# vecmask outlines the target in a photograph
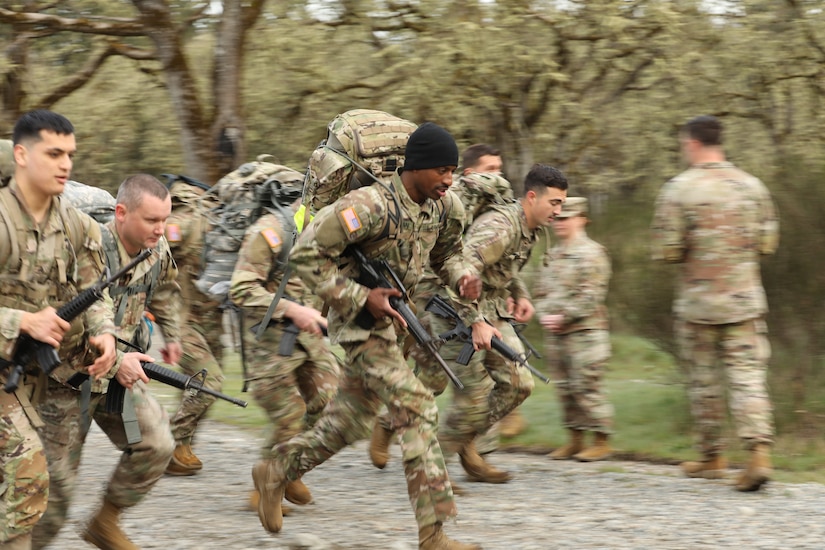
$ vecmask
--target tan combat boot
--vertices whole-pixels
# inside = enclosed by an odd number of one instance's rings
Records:
[[[744,473],[739,477],[735,486],[736,490],[745,492],[756,491],[769,480],[773,472],[770,456],[770,449],[768,444],[761,443],[754,446],[751,452],[751,456],[750,461]]]
[[[527,421],[518,409],[514,409],[500,420],[500,433],[501,437],[510,438],[515,437],[523,432],[527,427]]]
[[[441,522],[435,524],[423,527],[419,529],[419,550],[483,550],[480,545],[463,543],[449,539],[443,531]]]
[[[569,429],[570,439],[569,443],[565,444],[549,454],[549,458],[556,460],[564,460],[569,459],[584,449],[584,430]]]
[[[679,466],[688,477],[710,479],[722,479],[726,477],[727,461],[722,455],[714,455],[712,456],[706,456],[704,461],[690,461],[684,462]]]
[[[20,535],[6,542],[0,542],[0,550],[32,550],[32,535],[30,534]]]
[[[609,436],[606,433],[596,432],[593,445],[574,455],[574,458],[579,461],[588,462],[604,460],[612,455],[612,450],[608,443]]]
[[[389,449],[394,432],[384,426],[380,418],[376,417],[369,447],[369,454],[372,464],[377,468],[381,469],[385,468],[388,462],[390,453]]]
[[[87,542],[103,550],[140,550],[139,547],[130,541],[120,528],[118,523],[121,511],[122,510],[104,498],[102,507],[91,520],[83,532],[83,539]]]
[[[509,472],[499,470],[488,463],[477,453],[474,442],[469,442],[459,453],[460,461],[470,481],[492,483],[507,483],[511,478]]]
[[[246,508],[249,511],[257,512],[260,499],[260,493],[256,490],[253,489],[250,493]],[[282,516],[286,517],[290,515],[292,511],[292,509],[286,505],[282,504],[281,508]]]
[[[176,447],[165,472],[167,475],[185,476],[195,475],[204,465],[192,451],[190,444],[179,443]]]
[[[283,523],[282,501],[284,496],[286,485],[285,475],[277,467],[273,459],[259,461],[252,469],[252,476],[255,487],[260,496],[257,509],[258,515],[262,525],[267,531],[276,533],[281,530]]]
[[[287,482],[285,493],[285,498],[290,502],[297,505],[306,505],[312,503],[313,499],[311,492],[300,479]]]

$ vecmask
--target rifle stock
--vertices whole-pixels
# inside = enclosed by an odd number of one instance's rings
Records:
[[[8,376],[4,389],[8,393],[14,392],[18,387],[20,378],[31,361],[35,360],[43,372],[48,375],[61,364],[57,349],[26,334],[22,334],[18,339],[17,347],[11,363],[13,367]],[[56,311],[58,316],[68,322],[72,321],[103,296],[103,291],[117,280],[125,275],[138,264],[147,259],[152,253],[152,249],[146,249],[113,275],[109,276],[109,269],[105,268],[98,282],[83,291]]]
[[[456,339],[464,343],[456,362],[467,365],[475,352],[472,340],[472,329],[463,322],[457,312],[449,302],[439,295],[434,295],[428,303],[425,309],[439,316],[455,323],[456,327],[438,336],[445,341]],[[512,348],[499,338],[494,336],[491,341],[491,348],[509,361],[516,362],[528,369],[531,373],[546,384],[550,383],[550,379],[529,364],[526,357]]]
[[[355,259],[359,266],[360,272],[357,282],[369,288],[395,288],[401,291],[403,298],[395,296],[389,297],[389,304],[400,314],[407,324],[407,328],[417,343],[436,359],[442,369],[457,389],[464,389],[464,386],[440,354],[437,347],[438,340],[432,337],[406,302],[407,292],[397,275],[386,261],[376,262],[370,261],[361,250],[354,246],[350,246],[348,254]],[[364,329],[371,329],[375,322],[374,317],[364,308],[356,318],[356,323]],[[380,272],[379,268],[387,272],[395,282],[395,286]]]

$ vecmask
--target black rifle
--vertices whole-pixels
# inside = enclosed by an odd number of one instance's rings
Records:
[[[541,359],[542,355],[538,351],[526,337],[523,333],[524,329],[527,327],[527,323],[518,323],[513,320],[509,320],[509,322],[513,328],[517,336],[527,350],[527,358],[534,356],[537,358]]]
[[[464,386],[439,353],[437,347],[439,340],[432,337],[406,302],[407,292],[403,284],[386,260],[376,261],[370,261],[358,247],[349,246],[349,255],[355,259],[360,269],[360,274],[356,281],[369,288],[395,288],[401,291],[403,297],[389,296],[389,302],[392,308],[397,311],[406,322],[408,329],[418,344],[434,357],[456,388],[463,389]],[[359,327],[370,330],[374,325],[375,319],[365,307],[358,315],[355,320]],[[395,283],[395,287],[382,272],[388,273]]]
[[[300,330],[293,320],[285,318],[281,320],[270,319],[267,327],[274,326],[278,324],[282,325],[283,336],[280,341],[278,351],[278,355],[285,357],[290,357],[293,353]],[[250,330],[253,334],[257,334],[260,323],[251,326]],[[320,326],[324,336],[329,335],[326,327]],[[283,299],[289,299],[287,296]]]
[[[43,373],[48,375],[61,364],[57,350],[50,345],[35,339],[27,334],[20,334],[15,353],[9,364],[14,365],[3,388],[8,393],[13,393],[18,387],[20,378],[29,364],[35,359]],[[117,280],[126,274],[138,264],[148,258],[152,253],[152,249],[146,249],[113,275],[109,276],[109,269],[105,268],[98,282],[83,291],[70,301],[59,308],[56,312],[59,317],[68,322],[72,321],[97,301],[103,298],[103,291]]]
[[[455,323],[455,328],[438,336],[445,342],[456,338],[465,344],[455,362],[464,365],[468,364],[475,351],[472,341],[472,329],[463,322],[449,301],[438,295],[434,295],[429,301],[425,309],[439,316]],[[507,360],[519,363],[530,371],[535,376],[545,383],[549,383],[550,379],[529,364],[526,357],[509,346],[499,338],[494,336],[491,341],[492,348]]]
[[[206,368],[190,377],[152,362],[142,362],[143,369],[147,376],[151,379],[182,390],[191,390],[196,393],[204,393],[229,402],[242,407],[247,407],[247,402],[207,388],[203,386],[207,373]],[[106,412],[113,413],[122,413],[123,405],[126,388],[115,379],[109,381],[105,407]],[[70,385],[73,380],[69,379]]]

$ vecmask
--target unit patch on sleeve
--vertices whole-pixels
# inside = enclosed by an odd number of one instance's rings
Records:
[[[169,242],[179,242],[182,240],[182,236],[179,224],[167,224],[166,231],[166,237]]]
[[[350,233],[352,233],[362,228],[362,224],[358,216],[353,207],[350,207],[340,212],[340,214],[346,225]]]
[[[274,229],[270,227],[265,229],[261,231],[261,234],[267,242],[270,247],[274,249],[282,243],[280,238]]]

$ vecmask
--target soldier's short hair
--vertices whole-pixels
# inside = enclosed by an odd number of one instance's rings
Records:
[[[487,155],[494,156],[501,156],[500,150],[486,143],[479,143],[470,146],[466,149],[464,151],[462,155],[462,169],[473,168],[477,165],[482,157]]]
[[[700,115],[689,120],[682,126],[682,133],[689,138],[696,140],[706,146],[718,146],[722,145],[722,123],[717,117],[710,115]]]
[[[562,172],[556,168],[545,164],[535,164],[530,170],[525,178],[524,185],[524,190],[525,194],[531,190],[538,194],[542,193],[547,188],[556,188],[565,191],[568,189],[568,181]]]
[[[128,176],[120,185],[116,199],[117,204],[123,204],[127,209],[132,210],[138,208],[142,202],[144,195],[150,195],[163,200],[169,196],[169,191],[167,187],[152,175],[143,173]]]
[[[64,116],[49,110],[39,109],[24,113],[16,122],[13,130],[12,139],[13,143],[17,144],[23,141],[40,141],[42,138],[40,134],[42,130],[50,131],[60,135],[70,135],[75,133],[72,123]]]

